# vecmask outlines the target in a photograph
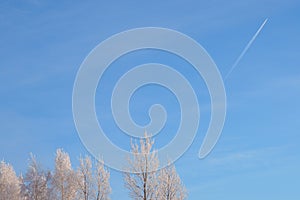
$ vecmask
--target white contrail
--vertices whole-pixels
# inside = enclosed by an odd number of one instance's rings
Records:
[[[224,81],[225,80],[226,80],[231,73],[238,64],[247,51],[250,47],[254,41],[261,31],[268,20],[268,18],[266,18],[255,34],[252,38],[248,43],[242,52],[233,65],[225,77]]]

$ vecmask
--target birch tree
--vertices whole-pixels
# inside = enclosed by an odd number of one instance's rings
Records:
[[[29,200],[27,188],[22,174],[19,176],[20,190],[20,200]]]
[[[61,200],[71,200],[75,198],[76,194],[76,175],[72,168],[70,160],[68,153],[64,152],[62,149],[58,149],[56,152],[55,165],[55,169],[52,182],[53,188],[56,194],[56,199]]]
[[[94,185],[93,177],[92,172],[93,174],[92,167],[92,163],[90,157],[86,156],[85,158],[81,158],[79,159],[80,163],[80,165],[77,171],[77,184],[78,198],[83,200],[87,200],[91,198],[95,195]]]
[[[37,162],[35,157],[31,153],[31,158],[29,164],[29,166],[24,179],[23,182],[24,188],[22,193],[29,199],[32,200],[45,200],[50,199],[50,193],[49,195],[50,190],[49,186],[51,177],[51,173],[49,172],[44,171],[41,167]]]
[[[102,161],[98,161],[96,164],[96,181],[97,189],[96,196],[96,200],[109,200],[109,194],[111,193],[111,189],[109,181],[110,177],[110,173],[104,167],[104,162]]]
[[[174,165],[170,165],[160,170],[159,176],[158,178],[159,182],[158,193],[158,199],[161,200],[182,200],[186,199],[187,193],[186,195],[186,190],[178,174]]]
[[[157,193],[157,188],[158,184],[156,171],[158,170],[159,163],[156,151],[152,151],[152,146],[153,148],[154,141],[149,138],[145,132],[145,137],[142,139],[140,139],[140,145],[131,142],[131,150],[133,157],[128,159],[128,167],[124,175],[125,187],[129,190],[129,194],[133,199],[138,200],[151,200],[156,199]]]
[[[20,198],[20,182],[13,168],[10,164],[8,164],[3,161],[1,161],[0,164],[0,200],[19,200]]]

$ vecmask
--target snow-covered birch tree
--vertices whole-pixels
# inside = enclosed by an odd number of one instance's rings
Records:
[[[96,164],[96,175],[95,173],[97,189],[96,194],[96,200],[109,200],[109,194],[111,193],[111,189],[109,181],[110,177],[110,175],[109,171],[105,169],[103,161],[98,161]]]
[[[187,195],[186,190],[178,174],[174,165],[170,165],[166,167],[162,169],[161,168],[158,178],[159,183],[158,192],[158,199],[161,200],[182,200],[186,199]]]
[[[72,169],[71,162],[68,153],[64,152],[62,149],[58,149],[56,152],[55,165],[55,169],[52,181],[53,188],[55,193],[56,193],[56,199],[61,200],[71,200],[75,198],[76,194],[76,174]]]
[[[79,158],[80,164],[77,171],[77,185],[78,199],[81,200],[88,200],[92,198],[95,194],[94,186],[92,164],[91,159],[88,155],[84,158],[81,157],[80,160]]]
[[[1,161],[0,164],[0,200],[19,200],[20,198],[20,189],[21,185],[19,180],[13,168],[10,164],[8,164],[3,161]]]
[[[19,177],[20,189],[20,200],[29,200],[27,189],[24,179],[22,173]]]
[[[124,175],[125,186],[129,191],[131,197],[136,200],[151,200],[156,199],[158,182],[157,179],[157,172],[159,163],[156,151],[152,151],[152,149],[154,142],[150,137],[149,138],[145,132],[145,137],[140,140],[140,145],[135,143],[131,142],[131,152],[133,153],[133,157],[128,159],[128,167]]]
[[[51,195],[50,194],[50,187],[51,173],[49,172],[44,171],[41,167],[37,162],[35,156],[31,154],[30,159],[29,165],[24,179],[23,180],[23,186],[26,188],[23,188],[22,195],[31,200],[45,200],[50,199]]]

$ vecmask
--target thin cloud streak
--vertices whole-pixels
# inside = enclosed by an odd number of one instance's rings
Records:
[[[265,25],[268,20],[268,18],[266,18],[262,24],[252,38],[248,43],[242,52],[233,65],[225,77],[226,78],[224,79],[225,81],[236,67],[240,61],[246,53],[259,34]]]

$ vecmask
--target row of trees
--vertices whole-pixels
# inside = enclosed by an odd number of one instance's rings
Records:
[[[75,171],[72,167],[69,155],[61,149],[56,150],[55,165],[53,172],[44,170],[37,162],[35,156],[31,155],[29,165],[25,175],[17,176],[12,166],[2,161],[0,164],[0,200],[108,200],[111,192],[110,181],[110,173],[104,166],[103,161],[97,161],[93,162],[89,156],[79,158],[79,166]],[[128,158],[128,167],[123,174],[125,187],[129,190],[130,197],[135,200],[182,200],[186,199],[186,190],[181,181],[179,176],[176,171],[175,166],[171,164],[165,168],[158,170],[159,164],[158,156],[156,151],[152,150],[154,142],[148,137],[140,140],[139,144],[135,143],[131,143],[131,150],[133,154],[133,158]]]
[[[44,170],[37,162],[35,157],[31,154],[28,168],[25,176],[21,175],[18,178],[12,166],[2,161],[0,164],[0,200],[74,200],[72,199],[81,200],[87,200],[91,199],[98,200],[107,200],[111,191],[109,181],[110,173],[105,168],[103,162],[95,162],[94,168],[90,157],[80,158],[79,160],[80,164],[77,170],[73,170],[71,164],[69,155],[61,149],[56,150],[55,164],[55,168],[53,172]]]

